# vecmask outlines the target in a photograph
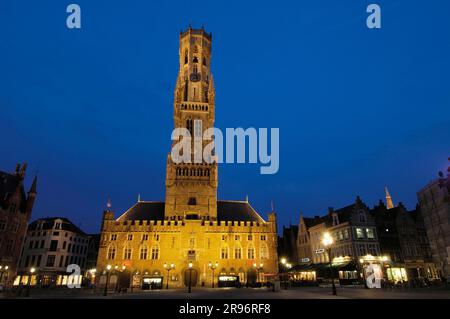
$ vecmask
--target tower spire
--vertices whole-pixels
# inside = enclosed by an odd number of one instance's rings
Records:
[[[386,201],[387,209],[391,209],[394,208],[393,202],[389,192],[387,186],[385,186],[385,191]]]

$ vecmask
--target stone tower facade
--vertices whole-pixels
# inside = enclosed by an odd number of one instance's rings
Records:
[[[199,218],[207,220],[217,220],[217,195],[218,177],[217,162],[208,163],[203,159],[202,152],[205,146],[212,141],[202,139],[204,131],[214,127],[215,107],[214,101],[215,93],[211,71],[211,46],[212,36],[202,29],[196,30],[190,28],[185,32],[180,33],[179,69],[174,96],[174,127],[188,130],[191,137],[191,163],[175,163],[169,153],[167,161],[165,215],[170,219],[191,218]],[[179,141],[174,139],[172,146]]]
[[[166,164],[166,194],[164,202],[139,200],[116,219],[110,203],[103,215],[97,266],[97,283],[101,286],[142,288],[170,286],[174,287],[197,286],[224,286],[257,285],[272,280],[278,275],[277,230],[276,214],[272,210],[265,221],[250,204],[248,200],[217,200],[218,174],[217,162],[200,157],[194,144],[201,143],[201,148],[215,145],[211,139],[197,140],[208,129],[214,127],[215,109],[214,100],[215,94],[211,71],[211,36],[202,29],[189,29],[180,34],[179,68],[174,95],[174,125],[176,129],[187,131],[194,136],[189,153],[192,162],[179,162],[169,154]],[[173,146],[180,142],[174,139]]]

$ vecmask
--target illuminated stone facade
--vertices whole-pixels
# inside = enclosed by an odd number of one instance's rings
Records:
[[[102,275],[98,276],[100,285],[104,285],[107,279],[107,265],[111,266],[108,284],[123,287],[136,287],[149,288],[150,283],[160,288],[169,282],[170,287],[183,287],[189,284],[211,286],[213,282],[213,272],[209,264],[218,265],[214,272],[214,285],[255,284],[266,280],[277,273],[277,245],[276,216],[274,212],[270,213],[267,222],[254,210],[248,201],[217,201],[218,172],[216,163],[207,163],[203,160],[198,163],[176,164],[169,155],[167,161],[166,184],[166,202],[139,201],[116,219],[110,207],[104,212],[97,270]],[[215,111],[214,97],[215,93],[210,67],[211,63],[211,46],[212,36],[202,29],[198,30],[190,28],[180,34],[180,69],[177,79],[174,97],[174,120],[175,128],[185,128],[193,135],[200,134],[214,125]],[[166,266],[173,264],[174,268],[168,272]],[[196,126],[201,119],[201,127]],[[207,144],[212,141],[201,142]]]
[[[27,229],[29,219],[30,219],[37,193],[37,178],[35,177],[27,194],[24,188],[24,181],[27,164],[17,165],[14,173],[0,172],[0,267],[0,286],[11,285],[16,274],[22,248]]]

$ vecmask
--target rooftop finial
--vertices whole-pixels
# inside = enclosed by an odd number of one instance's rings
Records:
[[[108,196],[107,205],[108,211],[112,206],[110,196],[109,198]]]
[[[271,211],[274,212],[274,204],[272,200],[271,203]]]
[[[391,209],[394,208],[393,202],[389,192],[387,186],[385,186],[385,190],[386,202],[387,209]]]
[[[136,201],[140,202],[141,200],[141,196],[139,192],[138,196],[138,200]]]
[[[249,198],[247,193],[246,198],[246,202],[248,203],[249,202]]]

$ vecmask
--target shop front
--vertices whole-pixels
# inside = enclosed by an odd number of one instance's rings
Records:
[[[391,262],[387,256],[376,256],[368,255],[360,257],[360,262],[366,288],[372,289],[374,288],[378,289],[382,288],[382,282],[386,279],[388,271],[391,267]],[[402,274],[402,270],[400,268],[400,274]]]
[[[357,263],[350,259],[345,259],[341,260],[333,260],[332,265],[326,264],[319,265],[316,267],[318,275],[322,278],[330,280],[332,279],[336,281],[337,280],[339,281],[339,285],[346,286],[352,286],[361,284]]]
[[[386,270],[386,276],[388,281],[394,284],[400,283],[408,281],[408,276],[405,268],[400,266],[394,266],[392,267],[387,267]]]
[[[219,275],[218,278],[218,287],[238,287],[240,283],[239,278],[239,276],[235,275]]]
[[[313,264],[304,264],[302,265],[297,265],[291,268],[289,272],[290,279],[293,286],[307,286],[316,285],[317,283],[317,278],[316,271]]]
[[[149,290],[158,289],[162,289],[163,285],[163,277],[161,276],[154,275],[152,276],[143,276],[142,281],[142,290]]]

